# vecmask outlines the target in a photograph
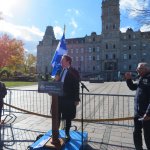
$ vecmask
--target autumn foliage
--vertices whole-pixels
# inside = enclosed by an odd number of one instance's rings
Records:
[[[13,71],[14,71],[20,66],[24,63],[24,50],[22,41],[14,39],[10,39],[8,35],[5,34],[0,37],[0,68],[7,67],[11,69]]]

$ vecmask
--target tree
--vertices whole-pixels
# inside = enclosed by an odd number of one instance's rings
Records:
[[[24,59],[24,53],[23,42],[20,40],[12,39],[11,40],[9,36],[5,34],[0,37],[0,65],[1,68],[6,67],[7,67],[13,72],[19,69],[23,63]]]
[[[26,53],[24,56],[24,69],[25,73],[29,73],[32,72],[32,69],[34,73],[35,71],[35,69],[36,65],[35,67],[36,61],[36,56],[34,56],[34,55],[30,53]]]
[[[143,25],[144,24],[149,25],[150,23],[150,2],[149,1],[146,3],[145,4],[146,0],[142,0],[140,3],[140,8],[135,8],[137,7],[133,8],[127,10],[132,11],[132,14],[137,17],[134,18],[138,21],[137,22]],[[144,5],[148,4],[147,5],[147,6]]]

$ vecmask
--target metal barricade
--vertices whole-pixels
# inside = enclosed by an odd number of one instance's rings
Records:
[[[91,122],[107,124],[113,124],[125,126],[133,126],[132,118],[134,109],[134,96],[132,95],[127,95],[107,94],[100,94],[84,93],[83,96],[83,116],[84,122]],[[29,113],[45,117],[51,117],[50,109],[51,107],[51,98],[52,97],[47,94],[43,93],[38,93],[38,91],[36,90],[26,90],[13,89],[9,90],[11,91],[10,97],[5,99],[5,109],[10,113],[11,110],[11,113]],[[77,112],[76,119],[74,119],[78,121],[81,120],[81,102],[77,108]]]

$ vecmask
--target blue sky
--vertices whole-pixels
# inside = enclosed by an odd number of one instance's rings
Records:
[[[23,39],[25,50],[36,55],[36,47],[41,39],[42,40],[45,30],[47,26],[53,26],[54,28],[55,38],[60,39],[62,35],[64,24],[66,25],[66,38],[83,37],[87,34],[88,36],[92,32],[96,32],[97,34],[101,34],[101,0],[58,0],[60,1],[54,0],[0,0],[0,10],[2,18],[3,18],[0,22],[0,33],[2,34],[6,33],[17,39]],[[128,27],[132,27],[134,31],[139,30],[144,31],[150,30],[150,26],[142,25],[144,26],[139,26],[137,22],[134,21],[134,18],[141,14],[131,12],[126,10],[133,7],[140,8],[141,6],[141,0],[120,0],[121,20],[121,31],[124,32]],[[149,7],[150,0],[145,0],[144,6],[145,8]]]

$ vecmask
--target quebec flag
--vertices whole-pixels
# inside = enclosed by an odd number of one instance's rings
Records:
[[[61,66],[60,62],[63,55],[66,54],[67,54],[68,51],[66,47],[65,36],[64,32],[63,35],[60,41],[59,42],[57,47],[55,53],[51,62],[52,67],[53,67],[51,75],[51,77],[55,77],[56,73],[61,70]]]

